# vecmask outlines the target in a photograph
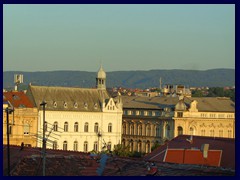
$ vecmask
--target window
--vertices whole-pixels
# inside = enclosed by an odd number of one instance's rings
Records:
[[[182,135],[183,133],[183,128],[180,126],[179,125],[177,129],[178,131],[178,135]]]
[[[111,142],[108,142],[107,146],[107,150],[111,151]]]
[[[112,132],[112,123],[109,123],[108,126],[108,132]]]
[[[84,128],[84,132],[88,132],[88,123],[85,123]]]
[[[129,142],[130,148],[130,152],[133,152],[133,140],[131,138],[130,144]]]
[[[141,137],[142,133],[142,125],[140,125],[142,124],[138,125],[138,135],[140,135]]]
[[[58,131],[58,123],[56,122],[54,122],[53,129],[53,131]]]
[[[136,151],[141,152],[142,148],[142,144],[140,140],[138,143],[138,150]]]
[[[24,124],[24,135],[29,135],[29,131],[30,127],[29,124]]]
[[[88,142],[86,140],[84,143],[84,152],[87,152],[88,150]]]
[[[64,108],[67,108],[67,104],[68,103],[64,102]]]
[[[190,128],[189,132],[190,130],[190,135],[194,135],[194,130],[191,126]]]
[[[228,138],[232,138],[232,130],[228,130]]]
[[[67,141],[64,141],[63,144],[63,150],[67,150]]]
[[[12,126],[10,124],[8,130],[10,131],[8,132],[10,136],[12,133]]]
[[[73,149],[74,151],[78,151],[78,142],[76,141],[74,141],[74,145]]]
[[[133,135],[134,133],[134,127],[131,123],[130,128],[130,135]]]
[[[47,122],[45,120],[44,125],[44,130],[46,133],[47,129]]]
[[[95,123],[94,128],[94,132],[97,133],[98,133],[98,123]]]
[[[201,132],[201,136],[205,136],[205,129],[202,129]]]
[[[160,127],[158,126],[156,126],[156,137],[160,137]]]
[[[74,125],[74,132],[78,132],[78,122],[75,122]]]
[[[98,149],[98,144],[96,140],[94,143],[94,151],[96,151],[97,153]]]
[[[183,112],[177,112],[177,117],[183,117]]]
[[[74,103],[74,108],[77,108],[78,106],[77,102]]]
[[[64,132],[68,132],[68,122],[65,122],[64,125]]]
[[[210,136],[214,136],[214,130],[210,130]]]
[[[219,137],[223,137],[223,130],[219,130]]]
[[[53,149],[55,149],[56,151],[57,147],[57,141],[54,141],[53,144]]]
[[[55,101],[53,105],[54,107],[55,109],[57,107],[57,103]]]
[[[147,132],[147,134],[145,135],[150,136],[151,136],[151,127],[149,123],[147,126],[147,130],[146,128]]]
[[[123,133],[125,136],[126,132],[126,124],[124,122],[123,127]]]
[[[150,153],[150,149],[151,151],[150,146],[150,141],[147,141],[146,144],[146,153]]]

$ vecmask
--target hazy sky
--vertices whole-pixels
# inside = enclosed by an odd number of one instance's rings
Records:
[[[3,36],[4,40],[3,45],[3,71],[32,71],[73,70],[96,72],[99,68],[101,61],[105,71],[167,69],[181,69],[204,70],[216,68],[235,68],[235,5],[228,4],[198,5],[165,5],[161,4],[147,5],[106,5],[102,4],[96,5],[49,5],[26,5],[22,4],[16,5],[9,5],[3,4]]]

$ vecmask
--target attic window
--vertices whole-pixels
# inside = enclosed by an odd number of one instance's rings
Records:
[[[97,109],[98,107],[96,102],[94,105],[94,109]]]
[[[68,103],[64,102],[64,108],[67,108],[67,104]]]
[[[24,108],[27,107],[23,104],[20,104],[19,106],[20,108]]]
[[[14,95],[12,96],[14,100],[19,100],[20,98],[18,97],[20,96]]]
[[[77,109],[78,105],[75,101],[74,106],[75,109],[76,107]]]
[[[84,103],[84,108],[87,109],[88,108],[88,104],[86,103]]]
[[[53,105],[54,107],[55,109],[57,107],[57,103],[55,101]]]

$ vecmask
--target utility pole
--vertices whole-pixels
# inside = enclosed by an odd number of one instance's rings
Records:
[[[10,115],[13,111],[13,109],[7,107],[5,110],[7,115],[7,152],[8,166],[8,176],[10,176],[10,149],[9,136],[9,132],[10,134],[9,129],[9,113]]]
[[[45,122],[46,124],[45,119],[45,105],[48,104],[44,101],[39,105],[42,106],[43,106],[43,134],[42,147],[43,161],[43,176],[45,176],[45,174],[46,166],[45,168],[46,162],[46,145],[45,130],[46,132],[45,126]]]

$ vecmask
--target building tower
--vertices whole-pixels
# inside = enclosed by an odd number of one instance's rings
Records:
[[[104,90],[106,90],[106,74],[102,67],[102,65],[101,65],[99,70],[97,74],[96,83],[96,85],[97,89]]]

